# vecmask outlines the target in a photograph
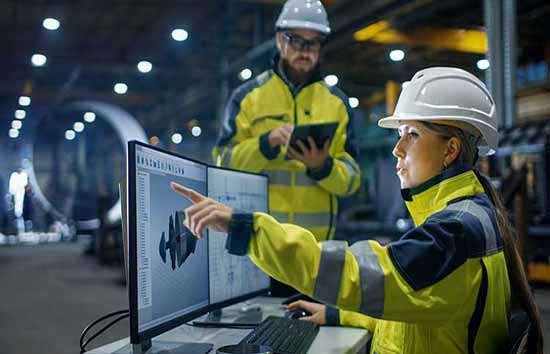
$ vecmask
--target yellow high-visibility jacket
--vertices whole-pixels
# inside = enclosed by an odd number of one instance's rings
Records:
[[[371,353],[435,353],[439,354],[472,353],[484,354],[505,352],[508,339],[508,324],[510,309],[510,287],[502,240],[496,222],[494,208],[474,172],[467,168],[452,168],[416,188],[402,191],[416,227],[403,235],[401,239],[384,246],[372,240],[355,243],[350,248],[345,241],[317,242],[311,233],[295,225],[279,223],[268,215],[260,213],[248,214],[235,214],[230,226],[227,248],[232,254],[247,254],[256,265],[274,278],[287,283],[304,293],[341,309],[360,313],[370,317],[364,327],[375,328]]]
[[[351,119],[353,114],[347,98],[337,87],[328,87],[317,73],[307,85],[295,88],[275,67],[239,87],[233,93],[225,110],[224,125],[213,153],[214,162],[219,166],[224,166],[247,171],[267,174],[270,178],[269,193],[269,202],[270,214],[279,221],[301,225],[311,231],[318,241],[333,238],[337,212],[337,197],[351,195],[357,190],[360,183],[360,170],[354,159],[355,149],[352,143]],[[286,123],[296,125],[320,123],[337,121],[339,125],[330,147],[330,156],[323,167],[316,171],[308,170],[304,164],[298,161],[285,159],[286,148],[272,149],[268,141],[268,135],[271,130]]]

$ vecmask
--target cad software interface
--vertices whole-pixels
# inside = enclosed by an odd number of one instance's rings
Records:
[[[216,303],[253,292],[269,288],[269,277],[255,266],[248,257],[230,255],[225,249],[226,236],[222,233],[209,230],[209,267],[210,299],[211,303]],[[208,167],[208,194],[210,198],[217,200],[235,209],[245,211],[255,211],[268,212],[268,204],[267,187],[268,181],[266,177],[217,168]]]
[[[207,241],[198,242],[185,226],[185,214],[183,210],[191,205],[188,200],[172,191],[169,183],[173,181],[191,188],[204,195],[207,193],[207,166],[142,146],[136,145],[135,167],[136,183],[137,258],[138,270],[137,288],[138,294],[138,331],[140,332],[205,306],[209,304]]]

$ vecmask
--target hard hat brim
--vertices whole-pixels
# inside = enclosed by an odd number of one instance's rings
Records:
[[[484,156],[493,155],[498,147],[498,132],[494,131],[486,122],[480,121],[476,122],[477,124],[473,123],[471,117],[465,117],[465,120],[461,117],[447,117],[441,116],[433,117],[410,114],[400,114],[398,115],[394,115],[383,118],[378,121],[378,126],[382,128],[395,129],[399,127],[401,121],[442,121],[446,120],[453,121],[463,121],[471,124],[481,131],[483,137],[481,146],[479,146],[479,155]]]
[[[289,20],[285,20],[283,24],[277,24],[277,30],[292,29],[300,29],[313,30],[321,33],[325,35],[330,34],[330,27],[326,26],[316,23],[308,21]]]

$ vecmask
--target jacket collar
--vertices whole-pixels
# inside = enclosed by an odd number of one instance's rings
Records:
[[[448,203],[456,199],[473,196],[485,192],[475,173],[470,166],[462,166],[452,167],[446,170],[417,187],[408,189],[402,189],[401,192],[415,225],[417,226],[423,223],[431,215],[444,209]]]
[[[320,64],[318,63],[308,81],[303,84],[299,86],[294,85],[287,77],[286,73],[281,70],[279,66],[280,56],[279,54],[275,54],[272,60],[271,64],[273,72],[279,76],[284,83],[288,86],[291,92],[295,95],[303,88],[318,81],[322,81],[322,77],[320,68]]]

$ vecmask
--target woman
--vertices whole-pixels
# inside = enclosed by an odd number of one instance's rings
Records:
[[[248,255],[255,264],[271,276],[293,286],[301,292],[347,311],[338,319],[339,312],[327,312],[323,319],[323,307],[313,309],[313,319],[322,322],[327,319],[342,323],[360,323],[374,331],[371,353],[503,353],[509,346],[509,322],[512,309],[521,308],[528,314],[531,322],[526,348],[529,353],[542,353],[542,334],[539,317],[528,288],[522,265],[513,242],[513,235],[504,210],[490,183],[473,168],[478,156],[496,150],[498,138],[494,101],[483,83],[474,76],[462,70],[453,68],[430,68],[417,73],[402,91],[394,115],[378,122],[381,127],[398,129],[399,139],[393,151],[404,198],[416,227],[397,240],[383,247],[374,241],[361,241],[348,248],[346,243],[341,241],[318,242],[305,230],[292,224],[281,224],[268,215],[260,213],[248,214],[238,213],[225,206],[181,186],[173,184],[174,190],[191,199],[195,204],[186,210],[190,230],[200,238],[205,227],[228,232],[227,248],[232,254]]]

